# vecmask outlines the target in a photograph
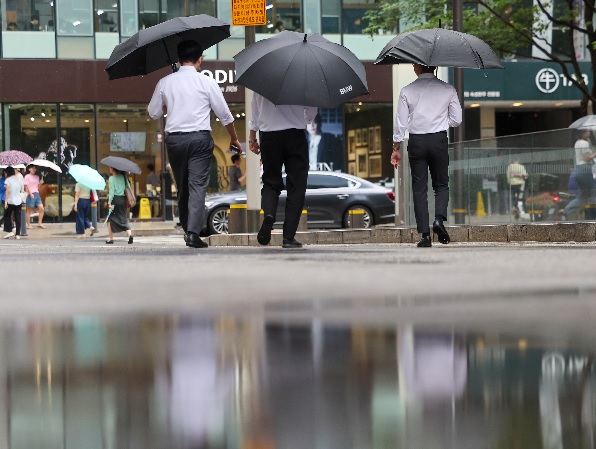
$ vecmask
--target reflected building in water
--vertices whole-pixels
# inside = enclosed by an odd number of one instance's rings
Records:
[[[63,322],[24,321],[1,326],[0,448],[12,449],[55,448],[280,448],[446,448],[511,447],[538,448],[593,447],[594,427],[593,361],[591,353],[563,345],[544,345],[522,336],[430,332],[406,324],[390,328],[327,326],[316,320],[303,326],[264,322],[261,316],[243,319],[231,316],[214,317],[168,317],[110,320],[82,317]]]

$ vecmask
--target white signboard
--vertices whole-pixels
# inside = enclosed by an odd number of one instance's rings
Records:
[[[146,132],[112,132],[110,135],[110,152],[145,152],[146,136]]]

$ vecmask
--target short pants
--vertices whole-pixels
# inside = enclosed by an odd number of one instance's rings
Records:
[[[40,196],[38,192],[36,192],[35,191],[33,199],[28,193],[26,200],[26,207],[29,208],[33,208],[37,206],[42,204],[42,202]]]

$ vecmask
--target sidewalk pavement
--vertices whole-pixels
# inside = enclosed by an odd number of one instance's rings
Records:
[[[462,225],[446,226],[452,242],[523,242],[527,241],[542,242],[596,242],[596,222],[585,222],[541,224],[532,223],[485,225]],[[329,244],[404,243],[416,243],[419,239],[419,235],[413,227],[380,226],[368,229],[311,230],[298,233],[296,237],[301,243],[322,245]],[[152,221],[150,222],[131,222],[131,227],[135,236],[153,236],[182,235],[182,230],[175,227],[174,221]],[[76,237],[75,223],[46,223],[47,229],[32,228],[28,230],[27,239],[39,239]],[[255,233],[243,233],[241,234],[229,234],[213,235],[206,239],[210,246],[259,246]],[[282,240],[281,230],[274,229],[270,246],[281,246]],[[107,228],[99,222],[94,238],[107,236]]]

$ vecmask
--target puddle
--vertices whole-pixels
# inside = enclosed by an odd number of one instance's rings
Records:
[[[231,314],[212,317],[192,316],[144,317],[117,320],[80,317],[66,321],[25,321],[0,324],[0,448],[19,449],[193,448],[286,449],[301,448],[373,449],[418,448],[542,448],[593,447],[596,401],[592,341],[557,338],[528,337],[521,332],[441,331],[399,323],[394,326],[342,325],[327,326],[315,319],[305,324],[269,323],[258,317],[238,317]]]

